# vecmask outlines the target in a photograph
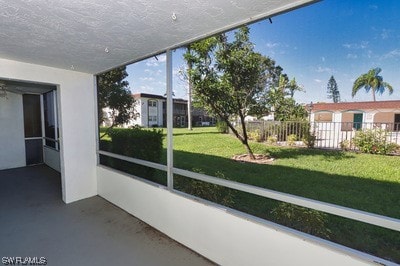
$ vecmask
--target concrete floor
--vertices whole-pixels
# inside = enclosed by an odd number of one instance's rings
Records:
[[[60,174],[45,166],[34,166],[0,171],[0,257],[45,257],[49,265],[198,265],[212,265],[211,262],[179,244],[126,212],[97,196],[69,204],[64,204],[61,199]]]

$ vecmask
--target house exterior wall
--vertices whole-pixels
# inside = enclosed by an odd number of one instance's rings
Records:
[[[7,98],[0,98],[0,170],[26,166],[25,153],[24,128],[23,113],[22,95],[8,92],[7,94]]]
[[[302,233],[267,222],[256,222],[241,216],[231,213],[220,206],[216,207],[210,204],[178,195],[167,190],[99,166],[97,167],[99,195],[186,246],[215,262],[221,265],[368,265],[376,258],[363,253],[348,249]],[[360,258],[354,255],[359,254]]]
[[[319,112],[315,114],[315,121],[318,122],[332,122],[333,116],[334,115],[330,112]]]
[[[95,79],[93,75],[77,72],[14,61],[0,58],[0,78],[11,79],[26,81],[48,83],[58,85],[58,93],[61,151],[60,149],[61,165],[62,188],[63,200],[67,203],[96,195],[97,191],[96,164],[97,164],[96,151],[97,144],[96,143],[96,121],[95,102],[96,96],[95,91]],[[18,114],[14,117],[18,118]]]
[[[394,123],[394,119],[395,113],[393,112],[380,112],[375,114],[373,120],[374,123]]]

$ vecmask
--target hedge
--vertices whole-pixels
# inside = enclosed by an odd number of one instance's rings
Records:
[[[159,163],[162,155],[162,143],[163,135],[161,130],[148,130],[137,128],[131,128],[127,129],[121,128],[115,128],[110,130],[109,135],[112,141],[104,140],[100,140],[99,147],[100,145],[100,150],[106,151],[130,157]],[[101,155],[100,158],[100,164],[105,165],[124,172],[151,180],[155,179],[155,169]]]

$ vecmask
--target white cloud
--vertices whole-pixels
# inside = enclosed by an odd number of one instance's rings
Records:
[[[390,36],[390,32],[392,31],[385,29],[383,29],[380,35],[383,40],[388,39]]]
[[[319,83],[321,83],[323,81],[319,79],[314,79],[314,82]]]
[[[150,77],[141,77],[140,80],[143,81],[154,81],[154,78]]]
[[[155,56],[150,58],[146,60],[146,66],[153,67],[157,67],[162,63],[166,62],[166,55],[164,54],[160,54],[162,55]]]
[[[279,43],[277,43],[267,42],[266,45],[267,48],[273,48],[279,46]]]
[[[389,52],[384,55],[383,54],[383,59],[393,58],[400,57],[400,49],[396,49],[394,50],[393,50]]]
[[[348,53],[350,54],[347,54],[346,58],[349,59],[356,59],[359,57],[355,54],[354,54]]]
[[[362,41],[359,43],[346,43],[342,45],[344,47],[348,49],[366,49],[368,46],[369,42],[367,41]]]
[[[377,10],[378,8],[378,6],[376,5],[370,5],[367,7],[371,10]]]
[[[316,72],[321,73],[325,73],[323,72],[330,73],[334,72],[331,68],[318,66],[315,70]]]

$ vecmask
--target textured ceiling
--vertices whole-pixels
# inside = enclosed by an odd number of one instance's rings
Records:
[[[134,0],[0,0],[0,58],[8,59],[95,74],[145,57],[189,42],[245,23],[274,15],[315,1],[311,0],[208,0]]]

